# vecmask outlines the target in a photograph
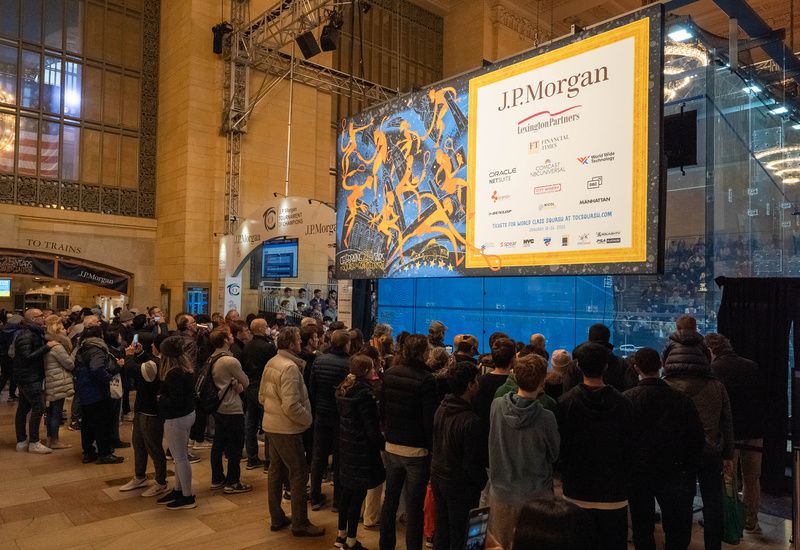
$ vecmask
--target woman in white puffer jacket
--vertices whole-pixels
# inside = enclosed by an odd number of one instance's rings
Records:
[[[58,342],[44,358],[45,376],[45,397],[47,404],[47,446],[52,449],[69,449],[72,445],[59,442],[59,430],[62,420],[62,416],[65,399],[74,395],[73,374],[74,362],[72,354],[72,346],[60,318],[56,315],[52,315],[46,319],[46,340]]]

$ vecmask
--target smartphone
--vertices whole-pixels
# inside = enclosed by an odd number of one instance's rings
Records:
[[[489,507],[483,507],[474,509],[470,511],[468,518],[467,538],[465,550],[484,550],[486,542],[490,509]]]
[[[160,323],[161,319],[161,317],[160,316],[156,316],[155,315],[154,320],[156,323]]]
[[[452,354],[453,350],[453,346],[451,345],[446,345],[445,348],[448,354]]]
[[[135,346],[139,344],[139,335],[138,333],[133,335],[133,345]]]

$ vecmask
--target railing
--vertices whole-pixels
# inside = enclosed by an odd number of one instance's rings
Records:
[[[305,297],[304,305],[309,306],[311,301],[314,297],[314,291],[318,289],[322,291],[320,296],[323,300],[327,299],[330,291],[336,291],[338,296],[338,280],[329,280],[325,283],[317,283],[311,282],[284,284],[282,285],[272,282],[262,282],[259,287],[259,307],[261,311],[268,312],[276,312],[281,311],[280,301],[284,298],[284,292],[285,288],[291,288],[293,297],[296,303],[301,301],[298,295],[300,289],[305,290]]]

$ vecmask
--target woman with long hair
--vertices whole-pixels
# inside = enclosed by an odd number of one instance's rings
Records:
[[[170,451],[174,460],[175,470],[175,486],[171,492],[158,499],[157,503],[165,505],[170,510],[196,508],[195,497],[192,492],[192,474],[188,454],[189,433],[195,420],[194,371],[193,364],[184,350],[184,340],[180,337],[174,336],[166,339],[161,343],[160,352],[162,357],[159,375],[161,384],[158,395],[158,412],[165,422],[164,426]]]
[[[335,545],[346,550],[359,550],[363,548],[356,538],[361,509],[368,491],[380,485],[385,480],[385,473],[380,454],[384,446],[384,440],[381,434],[379,413],[371,382],[374,366],[373,359],[366,354],[356,354],[350,358],[350,373],[336,390],[337,407],[340,415],[339,438],[341,496],[339,502],[339,511],[338,530]]]
[[[597,537],[595,528],[583,509],[567,501],[550,497],[545,497],[529,501],[522,509],[518,517],[513,540],[512,550],[519,550],[533,548],[540,550],[588,550],[596,548]]]
[[[60,317],[56,315],[50,315],[45,322],[46,331],[45,338],[49,341],[53,341],[57,343],[44,357],[45,381],[45,397],[47,405],[46,419],[47,439],[47,447],[54,449],[66,449],[72,446],[67,443],[62,443],[59,439],[59,429],[61,424],[65,399],[74,395],[74,388],[72,372],[74,368],[74,360],[72,356],[72,346]]]

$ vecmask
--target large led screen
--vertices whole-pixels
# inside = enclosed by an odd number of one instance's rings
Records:
[[[502,275],[657,273],[661,265],[662,221],[661,135],[662,7],[654,6],[494,65],[395,100],[342,121],[338,138],[336,267],[338,278],[431,277]]]

